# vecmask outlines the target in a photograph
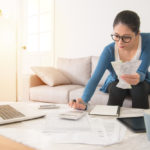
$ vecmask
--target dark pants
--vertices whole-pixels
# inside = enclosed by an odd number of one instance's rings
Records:
[[[108,87],[109,96],[108,105],[117,105],[122,106],[123,104],[123,102],[126,96],[131,96],[132,100],[132,108],[142,108],[146,109],[149,108],[148,95],[150,92],[150,83],[145,82],[147,81],[141,82],[139,84],[135,85],[132,86],[132,89],[123,89],[116,87],[116,86],[119,81],[117,79],[117,81],[110,83],[110,85]]]

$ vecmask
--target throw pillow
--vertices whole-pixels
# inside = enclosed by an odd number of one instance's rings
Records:
[[[57,69],[53,67],[31,67],[31,68],[36,75],[45,83],[50,86],[53,86],[65,84],[71,84],[71,81],[61,72]]]

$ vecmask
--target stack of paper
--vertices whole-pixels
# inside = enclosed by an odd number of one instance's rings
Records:
[[[137,70],[141,63],[141,60],[133,60],[135,61],[124,62],[124,63],[120,61],[116,61],[112,62],[111,63],[118,77],[119,81],[119,84],[118,82],[117,87],[124,89],[130,89],[131,87],[131,85],[126,82],[122,79],[120,77],[121,75],[128,74],[135,74]]]
[[[70,120],[60,119],[60,118],[53,115],[49,115],[48,117],[47,115],[47,120],[45,124],[45,128],[44,133],[48,136],[50,137],[51,142],[58,143],[80,143],[85,144],[104,145],[108,145],[121,142],[122,141],[125,134],[126,128],[122,125],[116,121],[116,119],[111,120],[110,118],[109,120],[103,119],[90,117],[87,115],[83,116],[81,119],[77,120]]]

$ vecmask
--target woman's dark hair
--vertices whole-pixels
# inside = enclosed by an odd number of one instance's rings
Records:
[[[121,23],[126,25],[136,34],[140,33],[139,32],[140,24],[140,19],[138,15],[134,12],[129,10],[124,10],[126,11],[120,11],[122,12],[118,13],[114,20],[113,25],[113,29],[117,24]]]

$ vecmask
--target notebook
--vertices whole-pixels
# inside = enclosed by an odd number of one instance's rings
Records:
[[[89,114],[92,115],[97,115],[112,116],[119,116],[120,111],[120,107],[118,106],[112,106],[108,105],[110,106],[106,105],[95,105],[95,107],[91,110]]]
[[[12,104],[4,104],[0,105],[0,125],[11,123],[13,123],[27,120],[43,117],[45,116],[45,113],[41,112],[37,109],[36,109],[30,105],[29,105],[22,103],[23,104],[19,103],[16,103]]]

